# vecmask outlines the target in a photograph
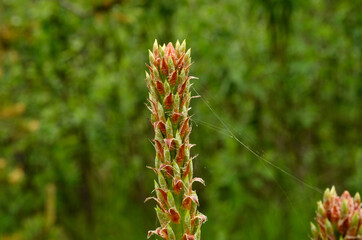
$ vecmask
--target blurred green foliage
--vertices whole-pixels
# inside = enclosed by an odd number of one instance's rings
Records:
[[[154,150],[149,140],[152,136],[152,127],[148,122],[149,114],[144,104],[147,94],[144,73],[148,52],[156,37],[160,43],[186,39],[194,60],[191,73],[199,78],[193,85],[203,98],[193,100],[193,132],[190,139],[198,145],[192,150],[200,155],[195,162],[196,174],[206,180],[207,188],[197,188],[202,210],[210,219],[203,227],[203,240],[274,239],[306,239],[309,232],[309,222],[313,219],[315,203],[322,195],[259,159],[231,137],[205,101],[211,104],[212,108],[238,138],[261,156],[309,184],[323,189],[334,184],[338,190],[348,189],[353,193],[362,189],[362,79],[361,71],[362,35],[361,5],[359,1],[285,0],[227,1],[185,0],[180,1],[112,0],[36,0],[32,1],[2,0],[0,6],[0,239],[8,240],[23,239],[145,239],[147,231],[157,226],[152,203],[142,203],[152,189],[154,174],[144,167],[153,163]],[[49,194],[49,185],[57,190]]]

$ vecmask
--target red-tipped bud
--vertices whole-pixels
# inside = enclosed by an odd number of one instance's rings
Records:
[[[176,209],[177,208],[172,208],[168,210],[168,211],[170,218],[170,219],[173,223],[178,224],[180,223],[180,215]]]
[[[173,105],[173,96],[171,92],[170,92],[168,96],[165,96],[164,101],[164,105],[166,109],[171,109]]]
[[[183,138],[187,132],[188,128],[188,124],[190,117],[186,118],[181,127],[180,134],[181,138]]]
[[[183,185],[182,186],[182,181],[180,179],[176,178],[174,178],[173,183],[173,189],[176,194],[179,194],[181,192]]]
[[[167,76],[168,72],[168,65],[167,65],[165,57],[162,59],[161,66],[161,71],[164,76]]]
[[[176,159],[175,159],[178,165],[180,166],[182,165],[185,154],[185,144],[187,143],[183,143],[178,150],[176,157]]]
[[[161,81],[157,80],[156,83],[156,87],[160,95],[164,95],[165,93],[165,91],[163,83]]]
[[[173,71],[169,76],[169,82],[171,86],[175,86],[177,81],[178,76],[178,72],[177,71]]]

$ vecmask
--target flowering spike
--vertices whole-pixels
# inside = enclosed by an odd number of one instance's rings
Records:
[[[155,167],[149,167],[157,174],[158,178],[153,192],[157,197],[148,198],[156,201],[158,205],[155,210],[161,226],[155,230],[149,232],[148,237],[156,235],[164,239],[173,240],[194,240],[200,237],[200,230],[201,224],[205,222],[206,217],[198,212],[197,209],[199,202],[197,194],[192,188],[194,182],[204,183],[201,178],[193,178],[193,170],[192,161],[193,157],[190,157],[190,150],[193,145],[189,142],[191,129],[190,118],[188,112],[190,108],[190,102],[192,98],[190,88],[192,84],[191,81],[196,78],[189,76],[189,70],[191,59],[191,51],[186,49],[186,40],[181,43],[177,41],[175,46],[171,43],[161,45],[155,40],[152,51],[149,51],[149,65],[146,64],[148,71],[146,74],[146,83],[149,90],[149,104],[148,108],[151,112],[151,121],[154,131],[154,145],[156,152]],[[195,221],[199,222],[197,228],[194,228]]]
[[[324,193],[323,198],[323,202],[319,201],[318,206],[316,221],[318,223],[319,229],[313,224],[311,224],[311,229],[313,237],[312,240],[322,240],[349,239],[361,239],[362,235],[358,236],[358,229],[362,229],[361,215],[362,217],[362,206],[360,203],[359,194],[357,193],[353,199],[347,190],[340,196],[338,196],[334,186],[329,190],[328,188]]]

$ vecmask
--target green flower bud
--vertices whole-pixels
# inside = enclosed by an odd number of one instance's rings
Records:
[[[347,199],[343,199],[342,205],[341,207],[341,211],[342,217],[346,217],[348,214],[348,206]]]
[[[318,235],[319,235],[317,227],[311,222],[310,224],[311,228],[311,230],[312,234],[315,239],[318,239]]]
[[[169,72],[173,72],[175,69],[175,67],[171,57],[169,57],[168,60],[168,66]]]
[[[173,135],[173,128],[170,118],[168,118],[166,122],[166,133],[169,138],[169,136],[172,137]]]
[[[187,211],[185,215],[184,226],[184,230],[187,234],[191,234],[191,220],[189,211]]]
[[[201,231],[200,227],[198,228],[197,229],[195,235],[195,240],[201,240]]]
[[[179,77],[179,82],[182,83],[184,82],[185,78],[185,71],[186,70],[182,69],[180,74]]]
[[[165,94],[166,96],[170,94],[171,90],[170,86],[167,80],[165,80],[164,85]]]
[[[168,144],[165,144],[164,149],[164,155],[165,161],[166,163],[170,163],[171,161],[171,157],[169,149],[167,145]]]
[[[155,102],[157,101],[158,97],[157,91],[151,82],[150,95],[151,96],[150,99],[151,100]]]
[[[161,162],[157,156],[156,154],[155,161],[155,165],[156,169],[159,169],[161,165]]]
[[[153,114],[150,115],[151,122],[155,122],[156,120]]]
[[[164,58],[165,54],[164,50],[165,48],[165,46],[161,46],[163,47],[159,46],[159,54],[161,59]]]
[[[191,49],[190,49],[186,52],[184,60],[185,61],[185,65],[188,66],[191,62]]]
[[[171,192],[172,191],[168,191],[167,195],[167,199],[168,203],[171,208],[174,207],[176,207],[174,198]]]
[[[185,117],[183,118],[187,118],[184,116],[187,116],[188,111],[186,106],[184,105],[182,111],[182,115]]]
[[[357,192],[354,197],[354,201],[358,203],[359,205],[361,202],[361,198],[359,193]]]
[[[179,111],[180,103],[180,97],[178,93],[178,91],[174,97],[173,107],[173,111],[179,112],[177,111]]]
[[[155,139],[161,142],[163,141],[163,136],[161,130],[158,128],[156,128],[155,133]]]
[[[158,219],[162,227],[164,227],[168,222],[168,218],[167,214],[162,211],[159,207],[160,206],[156,206],[156,208],[155,208]]]
[[[145,72],[146,74],[146,80],[147,84],[151,85],[149,84],[151,84],[151,79],[152,81],[151,77],[147,71]]]
[[[197,212],[197,203],[196,203],[193,201],[192,201],[190,210],[191,216],[196,216]]]
[[[317,207],[318,211],[318,214],[321,216],[325,216],[325,210],[321,201],[319,201],[317,202],[318,208]]]
[[[166,181],[164,177],[163,178],[163,174],[159,173],[158,176],[158,181],[161,187],[161,188],[166,189],[168,189]]]
[[[190,169],[189,174],[191,180],[193,177],[193,163],[191,159],[190,161]]]
[[[187,103],[186,103],[186,108],[189,108],[190,105],[190,101],[187,101]],[[189,94],[188,94],[188,99],[191,99],[191,92],[189,92]],[[188,89],[190,86],[188,86]],[[188,83],[187,85],[189,85]],[[188,92],[189,90],[187,90]],[[189,82],[188,82],[189,83]]]
[[[176,238],[174,232],[169,224],[167,227],[168,240],[176,240]]]
[[[177,163],[175,162],[177,161],[173,161],[172,165],[173,163],[174,176],[179,179],[181,179],[181,174],[180,169]]]
[[[187,193],[189,190],[189,183],[190,185],[188,174],[184,180],[184,186],[183,184],[184,189],[184,193],[185,191]]]
[[[328,198],[330,193],[330,189],[328,188],[327,188],[324,193],[323,198],[323,202],[325,202]]]
[[[158,70],[154,64],[152,67],[153,76],[154,75],[156,79],[160,78],[160,76]]]
[[[179,135],[179,131],[177,128],[175,136],[175,141],[176,149],[179,149],[182,144],[182,140],[180,134]]]
[[[187,146],[185,149],[185,152],[184,161],[187,162],[190,160],[190,150]]]
[[[149,53],[149,59],[150,65],[153,65],[155,61],[155,59],[153,53],[149,50],[148,49]]]
[[[333,195],[333,197],[337,196],[336,189],[335,191],[335,186],[332,186],[330,193],[332,197]]]
[[[158,44],[157,39],[156,39],[153,45],[153,52],[155,53],[158,49]]]
[[[159,188],[159,186],[157,182],[156,181],[155,179],[154,182],[155,189]]]
[[[175,49],[177,53],[180,51],[180,44],[179,40],[177,40],[175,45]]]
[[[355,228],[353,227],[357,228],[359,223],[359,217],[357,212],[355,212],[352,218],[351,223],[351,228]]]
[[[158,115],[160,120],[165,121],[165,115],[164,110],[162,104],[158,102],[158,107],[157,105],[158,109]]]
[[[183,53],[185,52],[186,48],[186,40],[184,40],[181,45],[180,48],[180,52]]]
[[[325,221],[325,226],[327,234],[327,236],[334,236],[334,230],[331,222],[327,219]]]
[[[155,190],[157,198],[161,200],[162,199],[164,199],[161,194],[160,191],[156,190],[156,192]],[[160,188],[156,181],[154,181],[154,183],[155,189],[159,189]]]

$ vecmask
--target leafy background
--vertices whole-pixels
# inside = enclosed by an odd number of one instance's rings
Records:
[[[237,138],[261,156],[305,182],[320,189],[336,185],[338,193],[347,188],[353,193],[362,189],[362,79],[361,75],[362,31],[361,1],[347,0],[258,0],[254,1],[224,0],[183,0],[179,1],[157,0],[31,0],[1,0],[0,8],[0,239],[12,240],[19,239],[145,239],[147,231],[158,226],[152,203],[142,203],[151,193],[154,174],[144,166],[153,164],[154,151],[149,140],[153,135],[146,106],[147,91],[144,80],[145,63],[155,38],[161,43],[186,39],[193,58],[192,75],[200,77],[193,86],[202,97],[192,101],[193,129],[191,140],[197,145],[192,152],[200,154],[195,164],[196,174],[206,180],[206,188],[197,186],[202,211],[210,220],[202,227],[204,240],[275,239],[307,239],[316,203],[322,195],[258,158],[233,138],[218,118],[226,124]]]

